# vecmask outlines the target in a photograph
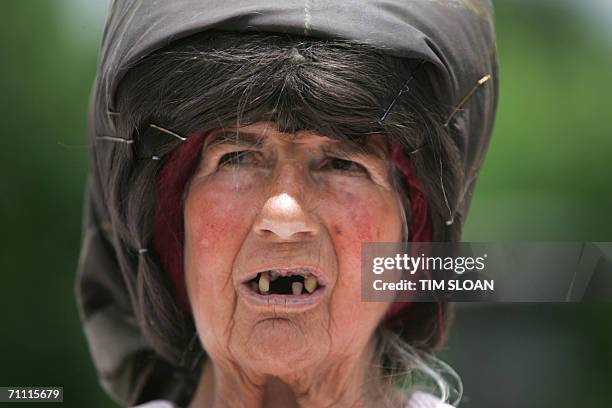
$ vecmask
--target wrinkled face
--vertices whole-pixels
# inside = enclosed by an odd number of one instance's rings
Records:
[[[401,237],[401,210],[398,196],[391,186],[389,171],[389,155],[379,139],[372,138],[365,149],[356,150],[349,144],[304,131],[293,136],[277,132],[272,122],[259,122],[242,128],[213,131],[208,135],[202,151],[201,162],[188,187],[184,211],[185,235],[185,270],[188,295],[202,344],[215,363],[235,364],[252,373],[280,375],[311,367],[317,367],[360,352],[385,314],[388,304],[380,302],[365,303],[360,301],[360,246],[363,241],[399,241]]]

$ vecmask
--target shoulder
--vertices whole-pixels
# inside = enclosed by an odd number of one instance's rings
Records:
[[[416,392],[411,397],[406,408],[453,408],[455,407],[442,402],[437,398],[429,394],[421,392]],[[178,408],[173,403],[163,400],[154,400],[156,401],[151,401],[144,404],[132,407],[133,408]]]
[[[143,404],[136,406],[131,407],[133,408],[179,408],[171,402],[170,401],[162,400],[153,400],[155,401],[150,401],[144,404]]]
[[[418,391],[414,393],[409,400],[406,408],[454,408],[454,407],[441,401],[441,400],[434,396],[430,394]]]

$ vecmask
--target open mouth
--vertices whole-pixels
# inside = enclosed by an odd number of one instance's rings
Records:
[[[300,268],[296,269],[273,269],[260,272],[252,279],[247,282],[251,290],[261,295],[296,295],[311,294],[322,287],[317,278],[308,268]]]
[[[326,287],[324,278],[318,271],[307,267],[297,267],[295,268],[277,268],[260,271],[248,276],[241,284],[240,291],[248,303],[256,307],[285,307],[292,310],[307,310],[315,306],[323,300]]]

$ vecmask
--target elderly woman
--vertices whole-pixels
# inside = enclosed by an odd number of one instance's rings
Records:
[[[102,386],[118,403],[192,407],[442,407],[461,399],[461,382],[452,382],[452,371],[430,354],[443,341],[448,311],[444,303],[363,302],[360,295],[361,246],[362,242],[457,241],[492,127],[496,103],[497,73],[491,4],[486,0],[388,1],[204,1],[140,2],[116,0],[111,6],[102,44],[99,74],[91,102],[92,171],[87,190],[85,225],[77,291],[82,320]]]

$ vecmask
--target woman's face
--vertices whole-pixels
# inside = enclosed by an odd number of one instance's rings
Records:
[[[292,135],[277,132],[273,122],[259,122],[239,129],[219,130],[208,133],[199,166],[189,185],[184,210],[185,236],[185,270],[188,295],[202,344],[215,363],[228,366],[237,365],[250,374],[284,376],[313,368],[317,372],[362,352],[389,304],[380,302],[362,302],[360,298],[360,248],[363,241],[399,241],[401,237],[401,208],[396,192],[391,188],[388,154],[380,139],[372,137],[363,151],[351,149],[350,144],[305,131]]]

